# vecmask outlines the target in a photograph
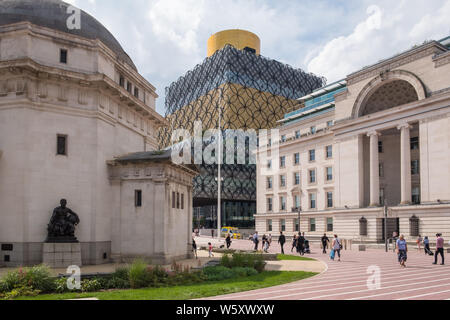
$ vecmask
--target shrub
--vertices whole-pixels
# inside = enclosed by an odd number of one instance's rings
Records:
[[[220,264],[220,265],[228,268],[232,268],[232,260],[228,254],[224,254],[221,259]]]
[[[231,268],[253,268],[260,272],[264,271],[265,264],[263,254],[246,254],[235,252],[230,259],[229,255],[224,255],[221,260],[220,265],[224,267]]]
[[[63,277],[64,278],[59,278],[55,280],[55,292],[58,293],[65,293],[70,291],[67,286],[67,278]]]
[[[40,290],[36,290],[34,289],[30,286],[20,286],[22,287],[17,287],[12,290],[11,291],[4,294],[2,294],[1,298],[5,300],[10,300],[14,299],[18,297],[27,296],[36,296],[40,294],[41,292]]]
[[[115,270],[116,271],[112,274],[112,278],[126,280],[128,281],[129,279],[129,268],[125,267],[120,267]]]
[[[253,268],[249,268],[237,267],[235,268],[232,269],[232,270],[236,276],[237,277],[242,277],[253,276],[259,273]]]
[[[106,289],[126,289],[130,288],[130,283],[128,279],[124,279],[117,277],[111,277],[113,278],[107,279],[106,285],[103,287]]]
[[[16,270],[10,272],[3,278],[4,286],[5,291],[11,291],[15,289],[22,288],[30,288],[34,290],[38,290],[45,293],[52,292],[55,290],[55,280],[51,272],[49,267],[44,265],[40,265],[29,268],[20,268]]]
[[[229,279],[235,277],[235,273],[230,269],[223,266],[218,266],[214,267],[207,267],[203,269],[203,273],[205,276],[207,281],[219,281]]]
[[[102,289],[102,286],[100,282],[96,279],[92,279],[90,280],[83,280],[81,283],[81,288],[83,292],[94,292],[98,291]]]
[[[131,288],[135,289],[138,288],[142,288],[146,287],[152,282],[151,275],[148,271],[148,267],[146,262],[138,259],[133,262],[129,269],[129,280]]]
[[[0,280],[0,294],[2,293],[6,293],[8,290],[8,288],[5,282],[6,281]]]

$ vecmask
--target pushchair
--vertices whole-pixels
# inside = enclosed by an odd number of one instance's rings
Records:
[[[309,254],[311,254],[310,246],[309,244],[309,240],[305,240],[304,245],[304,253]]]

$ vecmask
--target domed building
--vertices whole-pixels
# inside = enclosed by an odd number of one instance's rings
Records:
[[[0,265],[11,266],[36,264],[45,262],[55,266],[74,264],[92,265],[136,257],[150,258],[156,262],[166,262],[189,256],[192,214],[190,202],[192,197],[191,182],[196,172],[191,168],[174,165],[170,160],[170,153],[158,152],[157,131],[167,121],[155,111],[156,89],[138,71],[132,60],[111,33],[92,16],[62,1],[50,0],[2,0],[0,6]],[[68,199],[68,207],[78,214],[80,220],[75,235],[79,241],[80,261],[67,254],[67,245],[45,244],[47,229],[54,208],[58,206],[60,199]]]

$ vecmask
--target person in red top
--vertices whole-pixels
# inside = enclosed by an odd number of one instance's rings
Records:
[[[444,239],[442,238],[442,234],[438,234],[437,233],[436,238],[437,236],[436,245],[435,262],[432,264],[437,265],[438,257],[439,253],[441,255],[442,261],[441,265],[444,265]]]

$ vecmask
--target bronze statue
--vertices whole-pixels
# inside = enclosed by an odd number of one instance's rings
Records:
[[[57,242],[60,243],[69,243],[78,242],[75,236],[75,227],[81,222],[77,214],[67,207],[67,200],[63,199],[60,202],[61,206],[54,209],[50,222],[48,226],[48,237],[46,242],[51,243]]]

